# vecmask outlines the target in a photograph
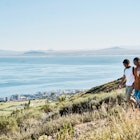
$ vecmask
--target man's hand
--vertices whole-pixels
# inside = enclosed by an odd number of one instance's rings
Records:
[[[117,89],[121,89],[123,87],[119,84],[117,87]]]
[[[132,92],[134,88],[134,84],[132,84],[131,88]]]

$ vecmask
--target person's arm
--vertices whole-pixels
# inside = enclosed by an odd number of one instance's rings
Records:
[[[119,85],[118,84],[118,88],[121,88],[124,83],[125,83],[126,79],[125,75],[123,75],[122,79]]]

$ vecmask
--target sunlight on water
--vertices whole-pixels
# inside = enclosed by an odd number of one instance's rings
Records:
[[[0,58],[0,96],[6,96],[17,93],[21,94],[25,94],[34,93],[40,91],[44,91],[56,89],[85,89],[108,82],[117,78],[121,77],[123,73],[123,67],[122,62],[124,58],[128,58],[132,60],[134,56],[102,56],[84,57],[86,56],[80,57],[62,57],[26,57]]]

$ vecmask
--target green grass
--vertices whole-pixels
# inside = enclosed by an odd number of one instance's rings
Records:
[[[0,116],[10,115],[13,111],[18,110],[20,110],[24,108],[24,105],[28,103],[30,101],[21,101],[17,102],[11,101],[10,102],[0,103]],[[44,99],[40,99],[42,100],[31,100],[31,108],[36,109],[38,109],[45,104],[46,100]]]

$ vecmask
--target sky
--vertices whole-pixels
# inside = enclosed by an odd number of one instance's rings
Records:
[[[140,47],[140,0],[0,0],[0,50],[17,50],[19,51],[28,50],[75,50],[98,49],[107,48],[115,46],[123,46],[131,48],[136,48]]]

